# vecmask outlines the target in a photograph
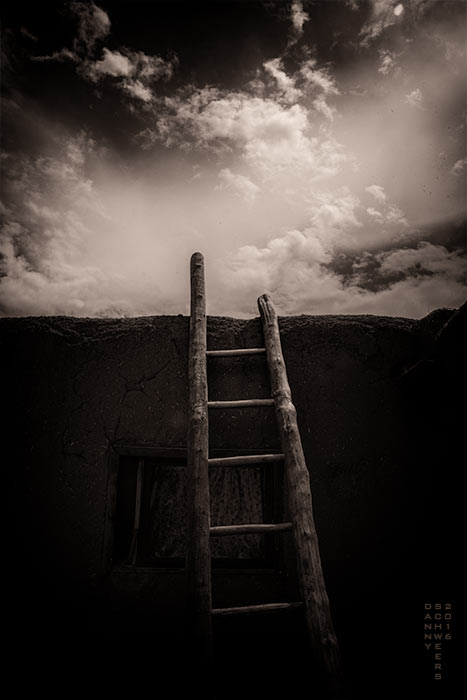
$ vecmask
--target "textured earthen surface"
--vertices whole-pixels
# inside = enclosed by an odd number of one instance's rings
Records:
[[[464,365],[465,325],[462,320],[454,333],[437,334],[454,314],[452,310],[438,310],[422,320],[368,316],[304,316],[280,319],[281,339],[311,481],[316,525],[335,625],[351,684],[363,695],[366,681],[357,660],[365,656],[376,673],[389,674],[394,665],[393,644],[415,644],[422,635],[422,608],[425,597],[452,595],[447,581],[451,573],[451,491],[461,455],[461,411],[453,407]],[[14,630],[28,628],[34,640],[38,626],[50,625],[57,637],[82,639],[84,645],[121,639],[121,630],[146,644],[148,636],[161,647],[181,649],[177,618],[183,619],[184,592],[183,573],[109,572],[103,565],[110,457],[119,446],[185,447],[187,412],[188,317],[179,316],[100,320],[57,317],[0,320],[3,378],[3,403],[8,410],[4,444],[8,457],[3,468],[8,484],[9,565],[13,574]],[[210,413],[211,449],[278,449],[273,409],[258,408]],[[208,359],[209,395],[211,400],[269,397],[269,382],[264,357]],[[262,574],[215,574],[214,593],[221,605],[269,602],[295,595],[294,574],[284,577]],[[259,320],[208,318],[208,349],[262,346]],[[294,639],[299,650],[303,641],[299,621],[292,638],[283,621],[264,624],[268,638],[275,632]],[[159,617],[158,634],[151,636],[148,612]],[[239,634],[238,621],[232,622],[226,638],[232,640]],[[251,634],[244,636],[245,655],[253,642]]]

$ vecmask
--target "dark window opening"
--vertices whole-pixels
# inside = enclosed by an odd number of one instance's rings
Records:
[[[185,544],[187,519],[186,460],[178,457],[140,457],[121,456],[119,460],[113,554],[113,565],[139,567],[176,568],[185,566]],[[250,523],[271,523],[280,521],[281,465],[267,464],[260,466],[213,468],[210,475],[211,526]],[[213,537],[211,541],[212,568],[238,568],[242,569],[277,568],[279,547],[278,535],[250,535]]]

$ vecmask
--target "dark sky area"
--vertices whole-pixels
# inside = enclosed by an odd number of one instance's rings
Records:
[[[209,313],[247,317],[256,313],[256,296],[269,291],[281,314],[322,313],[374,313],[419,317],[440,306],[457,306],[465,300],[466,124],[466,2],[454,0],[266,0],[166,1],[145,2],[5,2],[2,11],[2,155],[0,312],[4,315],[129,316],[187,312],[189,256],[200,249],[206,257]]]

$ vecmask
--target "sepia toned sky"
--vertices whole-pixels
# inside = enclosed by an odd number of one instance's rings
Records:
[[[383,314],[418,318],[438,307],[456,307],[466,299],[466,3],[462,0],[191,0],[28,3],[18,0],[4,3],[2,14],[2,150],[0,314],[8,316],[40,315],[121,316],[187,313],[189,301],[189,257],[198,250],[205,255],[209,314],[244,317],[257,315],[256,297],[269,291],[280,314]]]

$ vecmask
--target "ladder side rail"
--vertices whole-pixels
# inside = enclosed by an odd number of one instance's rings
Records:
[[[300,437],[295,408],[293,404],[282,351],[277,316],[269,295],[263,295],[257,300],[264,333],[267,359],[270,374],[272,395],[274,399],[276,416],[282,448],[285,458],[285,477],[290,517],[293,523],[293,533],[301,591],[307,625],[309,632],[313,654],[330,697],[344,697],[339,648],[332,622],[330,608],[322,568],[318,540],[313,514],[312,498],[309,477]]]
[[[212,605],[211,582],[210,527],[210,510],[208,452],[208,400],[206,354],[206,298],[204,272],[204,260],[201,253],[193,253],[191,260],[190,270],[191,294],[189,356],[189,411],[187,449],[187,530],[186,553],[187,594],[188,615],[192,647],[199,660],[210,663],[212,659]]]

